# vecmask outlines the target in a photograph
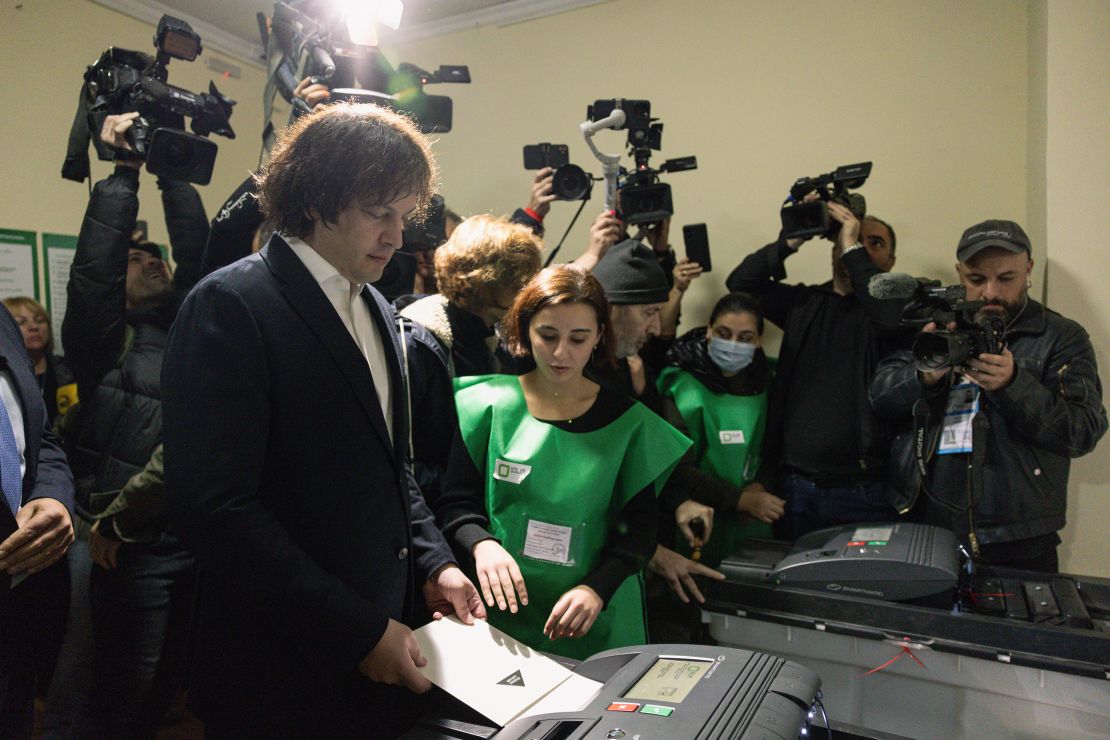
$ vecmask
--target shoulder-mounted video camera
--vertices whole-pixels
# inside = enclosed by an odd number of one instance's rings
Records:
[[[821,236],[830,240],[835,240],[840,229],[840,223],[829,216],[827,202],[839,203],[849,209],[858,220],[866,216],[866,202],[863,196],[849,191],[861,188],[871,173],[872,162],[865,162],[857,164],[841,166],[834,171],[811,178],[805,177],[798,179],[791,188],[789,197],[785,201],[780,213],[783,230],[782,237],[788,239]],[[805,196],[815,192],[819,195],[819,200],[803,203]]]
[[[274,89],[293,105],[295,114],[309,111],[307,105],[292,94],[301,78],[308,76],[313,84],[325,84],[330,90],[329,102],[343,101],[378,104],[411,115],[423,133],[445,133],[451,130],[453,122],[453,103],[449,97],[424,93],[424,87],[431,83],[471,83],[468,67],[458,65],[442,65],[433,73],[409,63],[401,63],[395,69],[376,45],[363,43],[357,30],[353,31],[342,15],[322,5],[276,2],[274,8],[270,31],[260,18],[263,45],[268,48],[271,35],[276,43],[273,53],[281,58],[273,68]]]
[[[900,322],[902,326],[920,328],[934,322],[938,327],[936,331],[919,333],[914,340],[912,350],[919,369],[927,371],[962,365],[969,359],[984,353],[999,354],[1005,346],[1006,322],[1000,314],[983,310],[985,301],[968,301],[966,288],[962,285],[942,286],[940,281],[914,277],[898,273],[880,273],[870,279],[868,290],[871,296],[880,299],[902,299],[908,301],[902,311]],[[950,330],[946,327],[954,322],[956,330]]]
[[[212,133],[231,138],[236,137],[229,121],[235,101],[219,93],[214,83],[210,83],[209,92],[193,93],[167,83],[167,66],[172,58],[193,61],[202,51],[201,39],[186,22],[164,14],[159,23],[153,40],[158,54],[154,57],[142,52],[110,47],[85,73],[81,108],[75,121],[63,177],[79,181],[89,174],[86,155],[83,168],[75,162],[92,140],[100,160],[111,160],[128,156],[145,161],[148,171],[159,176],[203,185],[210,181],[218,146],[206,137]],[[134,111],[139,113],[125,136],[131,147],[130,152],[118,150],[101,141],[99,136],[105,117]],[[193,135],[184,131],[184,118],[190,118]]]

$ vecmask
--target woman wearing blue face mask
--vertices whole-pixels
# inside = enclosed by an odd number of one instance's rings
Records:
[[[664,417],[695,442],[689,454],[702,474],[692,489],[695,497],[677,508],[676,519],[687,540],[692,539],[687,519],[695,517],[714,519],[706,506],[717,512],[716,521],[706,521],[705,543],[694,537],[690,544],[701,551],[701,562],[715,567],[747,536],[771,536],[770,524],[783,515],[785,502],[754,482],[761,460],[761,451],[767,411],[767,390],[773,374],[774,361],[767,358],[760,345],[764,321],[756,299],[743,293],[730,293],[719,300],[712,310],[708,327],[692,330],[676,340],[667,357],[667,364],[657,384],[664,401]]]

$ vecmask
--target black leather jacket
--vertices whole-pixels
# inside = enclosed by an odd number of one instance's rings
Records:
[[[1086,331],[1078,324],[1031,300],[1007,333],[1007,345],[1015,357],[1015,377],[1005,389],[980,393],[980,410],[973,422],[971,468],[964,491],[930,490],[933,496],[963,511],[973,502],[969,526],[979,543],[988,544],[1023,540],[1056,532],[1064,527],[1070,459],[1090,452],[1108,428],[1094,351]],[[922,480],[914,447],[914,408],[919,400],[917,426],[924,433],[923,457],[930,462],[937,449],[950,381],[925,389],[909,351],[900,351],[882,361],[869,389],[874,412],[901,427],[892,444],[888,488],[892,504],[903,513],[914,506],[922,492]]]

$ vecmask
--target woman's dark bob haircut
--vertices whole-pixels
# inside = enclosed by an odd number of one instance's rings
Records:
[[[517,358],[529,357],[533,354],[528,330],[532,320],[538,312],[549,306],[578,303],[588,304],[594,309],[599,326],[599,342],[592,356],[592,363],[607,367],[615,366],[614,348],[615,342],[610,319],[610,305],[601,285],[593,275],[575,266],[569,265],[561,265],[547,268],[538,273],[521,289],[502,323],[503,336],[508,351]]]

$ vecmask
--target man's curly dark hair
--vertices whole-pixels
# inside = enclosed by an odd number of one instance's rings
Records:
[[[364,208],[385,205],[399,198],[415,195],[418,199],[417,209],[410,218],[418,219],[435,190],[438,173],[429,141],[409,118],[379,106],[364,104],[337,103],[317,106],[313,112],[297,119],[280,134],[269,161],[256,177],[259,188],[259,205],[264,218],[272,222],[280,233],[303,238],[311,234],[318,217],[325,224],[334,224],[341,212],[354,203]]]

